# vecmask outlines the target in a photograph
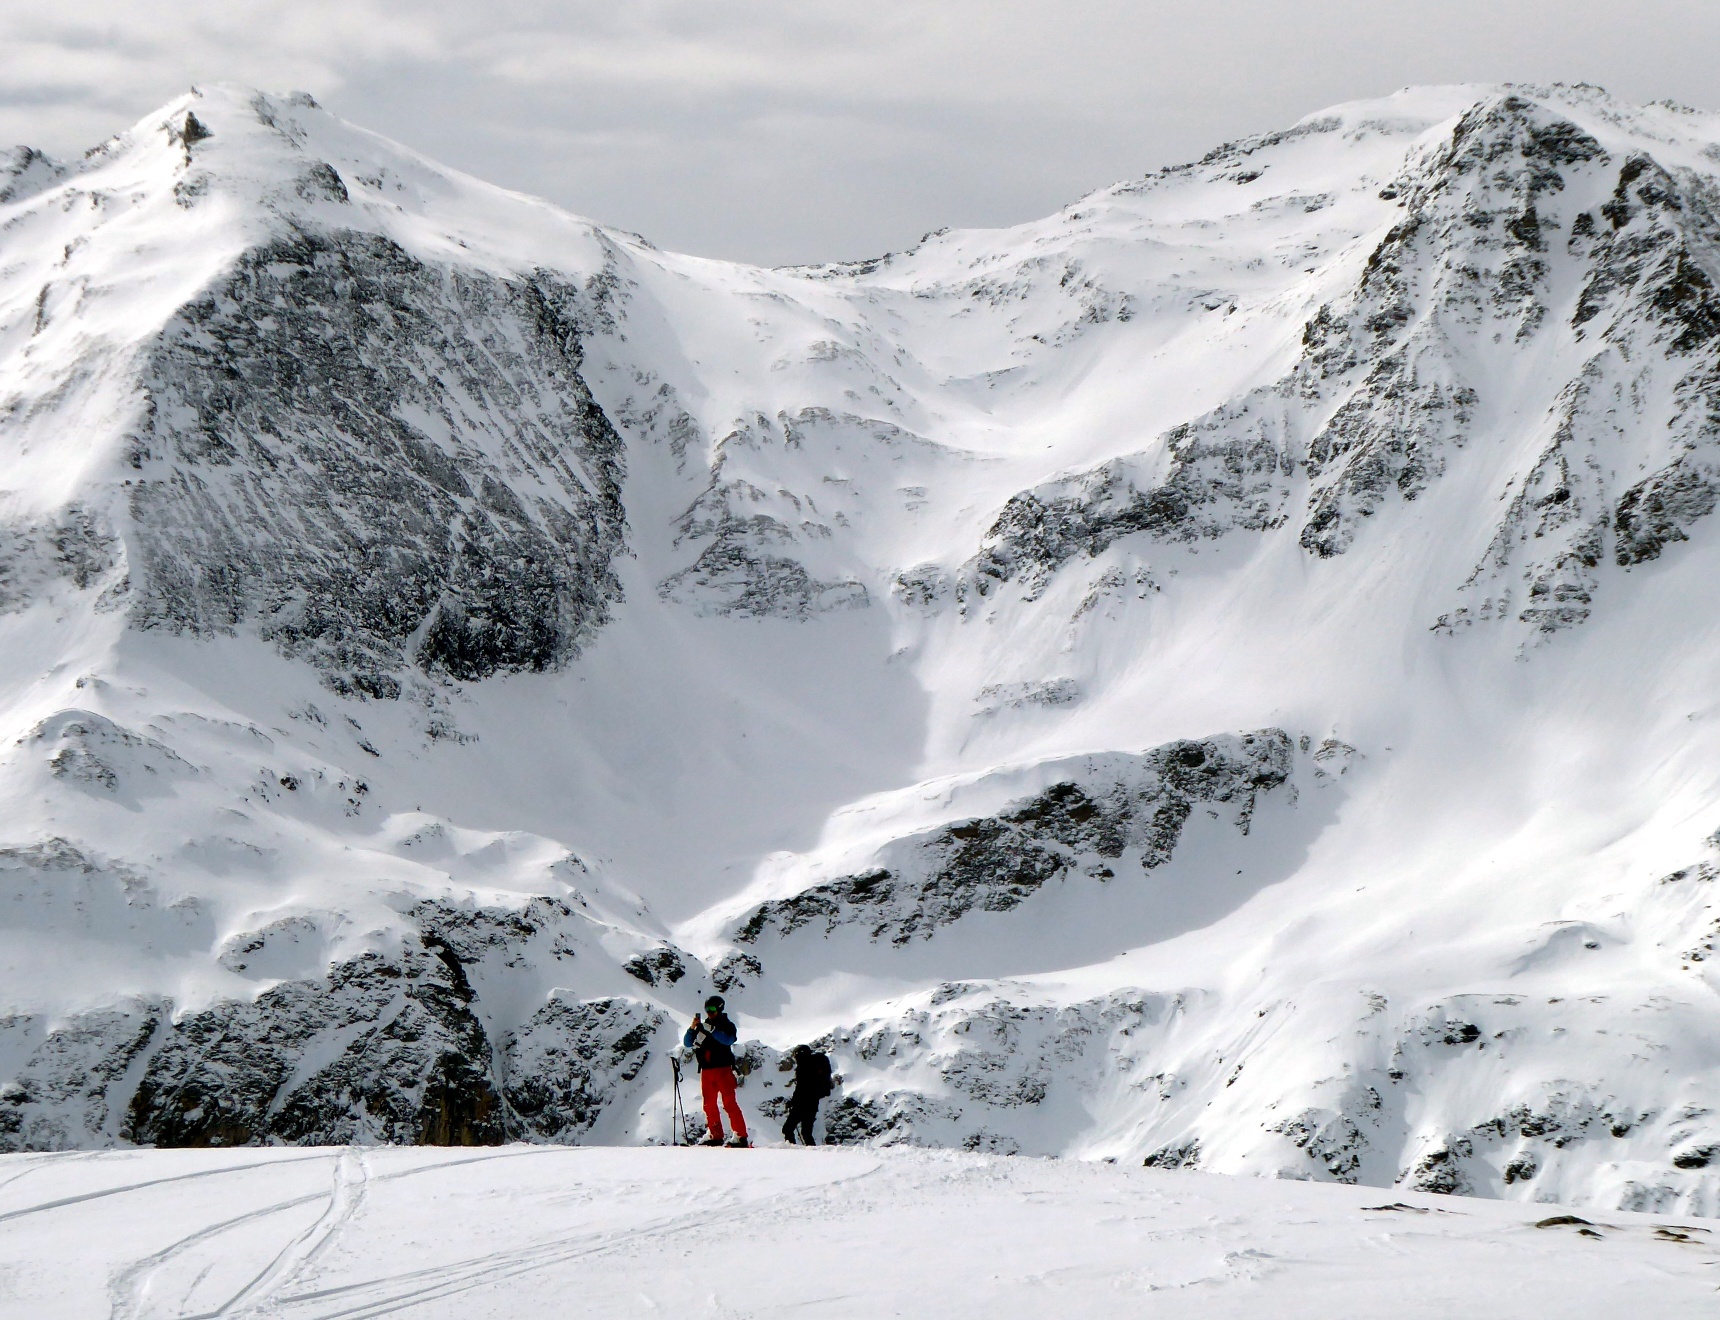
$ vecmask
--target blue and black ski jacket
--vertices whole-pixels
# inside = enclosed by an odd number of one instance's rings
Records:
[[[737,1028],[724,1013],[704,1016],[699,1027],[689,1027],[684,1035],[683,1045],[695,1051],[700,1072],[715,1068],[732,1068],[736,1062],[732,1047],[737,1042]]]

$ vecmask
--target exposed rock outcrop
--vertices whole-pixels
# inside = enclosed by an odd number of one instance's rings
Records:
[[[1078,874],[1103,883],[1169,862],[1195,803],[1225,804],[1237,828],[1246,834],[1259,796],[1285,783],[1290,773],[1293,743],[1281,729],[1170,743],[1141,755],[1091,758],[1077,779],[1059,782],[993,816],[960,821],[892,842],[879,852],[877,868],[814,885],[795,895],[763,903],[739,924],[734,937],[746,945],[789,935],[806,926],[827,933],[851,923],[864,927],[872,939],[899,944],[932,938],[938,929],[973,911],[1002,912],[1015,908],[1046,885]]]
[[[611,562],[623,547],[622,443],[580,376],[582,346],[595,312],[583,289],[549,272],[509,280],[418,260],[388,239],[353,230],[286,237],[245,254],[221,286],[185,307],[160,337],[143,376],[148,410],[132,444],[132,613],[141,626],[219,634],[244,624],[318,665],[337,688],[385,698],[399,693],[399,671],[411,664],[458,679],[557,667],[600,627],[621,590]]]
[[[159,1146],[220,1146],[277,1143],[319,1145],[359,1142],[486,1146],[509,1140],[577,1141],[634,1088],[655,1052],[665,1015],[641,1001],[615,997],[575,1000],[553,997],[516,1028],[497,1037],[485,1023],[490,1013],[475,985],[554,945],[557,928],[574,916],[563,904],[539,899],[521,910],[459,908],[431,901],[413,910],[419,942],[340,961],[322,979],[277,981],[250,1000],[226,1000],[183,1014],[167,1000],[135,1001],[59,1023],[17,1016],[0,1023],[5,1045],[25,1060],[0,1097],[0,1150],[52,1150],[124,1141]]]

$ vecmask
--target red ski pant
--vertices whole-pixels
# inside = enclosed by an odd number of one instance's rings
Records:
[[[719,1103],[726,1109],[736,1136],[746,1140],[747,1128],[736,1096],[736,1080],[732,1067],[716,1067],[701,1071],[700,1078],[704,1110],[709,1134],[719,1140],[725,1135]]]

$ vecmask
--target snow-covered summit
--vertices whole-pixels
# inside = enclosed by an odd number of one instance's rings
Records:
[[[821,1038],[848,1082],[829,1114],[832,1134],[1712,1212],[1715,905],[1714,510],[1720,498],[1720,118],[1581,88],[1426,88],[1334,109],[1005,230],[945,232],[879,260],[768,271],[677,255],[441,168],[294,98],[219,86],[186,96],[73,164],[21,149],[0,159],[0,655],[9,681],[5,720],[0,1138],[6,1145],[662,1138],[671,1023],[719,987],[755,1038],[749,1103],[770,1111],[777,1050]]]

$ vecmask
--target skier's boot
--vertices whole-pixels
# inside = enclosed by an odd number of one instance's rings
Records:
[[[731,1137],[724,1143],[727,1147],[734,1148],[750,1148],[750,1141],[745,1137],[736,1135]]]
[[[708,1134],[696,1144],[701,1146],[714,1147],[723,1146],[726,1142],[720,1137],[712,1134]]]

